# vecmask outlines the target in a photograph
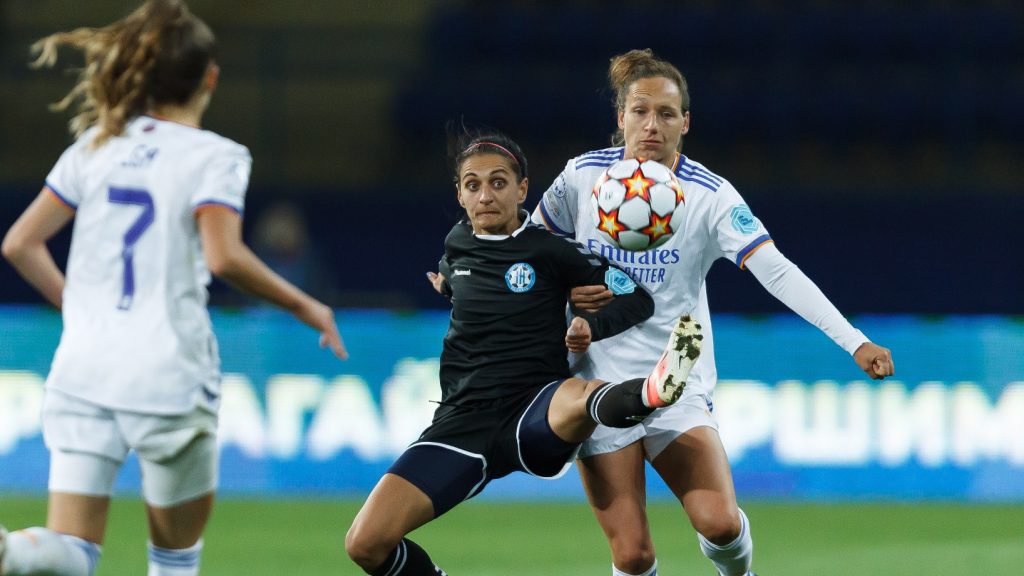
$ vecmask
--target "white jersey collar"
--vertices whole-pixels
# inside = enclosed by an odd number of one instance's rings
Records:
[[[530,215],[526,210],[522,209],[518,211],[523,224],[510,235],[505,234],[501,235],[491,234],[474,234],[475,237],[482,240],[497,241],[502,240],[519,235],[527,226],[530,222]]]

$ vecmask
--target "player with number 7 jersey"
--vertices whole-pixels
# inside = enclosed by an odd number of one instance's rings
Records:
[[[68,261],[63,302],[64,329],[48,380],[48,387],[117,409],[154,413],[181,413],[201,402],[215,403],[219,395],[219,362],[206,305],[209,277],[193,213],[212,206],[225,207],[241,215],[251,167],[251,156],[245,147],[209,131],[141,115],[127,124],[124,135],[95,150],[90,148],[96,129],[90,130],[64,153],[46,179],[46,191],[75,212],[73,239]],[[138,386],[143,378],[153,385]]]
[[[47,381],[42,413],[44,437],[50,453],[49,506],[46,525],[9,532],[0,525],[0,574],[11,576],[38,574],[92,576],[100,558],[114,480],[131,451],[137,456],[149,527],[148,576],[198,576],[205,529],[218,481],[217,419],[220,395],[220,360],[207,308],[207,287],[212,275],[284,309],[319,333],[319,344],[343,359],[347,356],[331,309],[272,271],[242,242],[241,219],[252,160],[245,147],[199,127],[219,80],[214,32],[179,0],[149,0],[129,15],[103,28],[80,28],[47,36],[35,44],[39,66],[54,66],[61,46],[83,51],[85,60],[76,85],[56,109],[79,102],[71,127],[77,139],[60,157],[41,192],[6,233],[1,250],[17,271],[63,314],[63,331]],[[66,273],[57,267],[46,242],[74,219]]]

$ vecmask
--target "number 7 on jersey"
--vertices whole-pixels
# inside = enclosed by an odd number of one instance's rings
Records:
[[[118,306],[122,311],[130,308],[134,294],[135,285],[133,260],[134,246],[146,230],[154,221],[155,210],[152,197],[147,190],[111,187],[108,190],[108,201],[115,204],[137,205],[143,207],[141,214],[124,234],[123,240],[122,257],[124,264],[122,291]]]

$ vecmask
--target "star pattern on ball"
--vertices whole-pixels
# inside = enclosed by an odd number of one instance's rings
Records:
[[[640,231],[648,236],[652,244],[662,237],[673,233],[670,222],[673,215],[669,214],[663,217],[652,212],[650,216],[650,221],[647,227],[644,228]]]
[[[607,213],[599,209],[598,213],[600,221],[598,224],[598,229],[604,232],[617,241],[619,237],[619,233],[626,228],[618,220],[618,212],[617,210]]]
[[[645,177],[639,166],[630,177],[620,180],[626,188],[624,200],[628,200],[637,197],[641,198],[648,203],[651,200],[649,191],[650,187],[654,185],[655,181]]]
[[[671,182],[671,189],[675,192],[676,200],[677,205],[685,204],[685,199],[683,191],[681,186],[678,182],[673,179]]]

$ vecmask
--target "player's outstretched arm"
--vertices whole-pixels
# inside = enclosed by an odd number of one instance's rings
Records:
[[[320,333],[320,346],[329,348],[338,358],[345,359],[349,356],[340,337],[332,309],[308,295],[273,271],[244,244],[241,233],[241,216],[226,207],[211,206],[199,210],[196,215],[208,268],[213,274],[241,290],[272,303],[290,312],[298,319]]]
[[[746,266],[766,289],[800,316],[820,329],[841,347],[852,355],[858,366],[873,379],[881,379],[894,374],[894,366],[890,350],[872,343],[858,330],[853,327],[811,280],[771,244],[766,244],[747,259]]]
[[[48,189],[45,187],[7,232],[2,242],[2,254],[14,267],[24,279],[41,293],[45,299],[60,310],[62,303],[62,293],[65,282],[64,275],[56,264],[47,246],[46,242],[68,223],[75,214],[71,209],[58,201]]]

